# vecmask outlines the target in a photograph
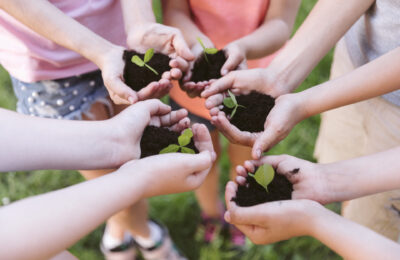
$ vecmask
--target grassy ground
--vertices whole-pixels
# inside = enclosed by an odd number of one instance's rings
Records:
[[[168,226],[173,237],[179,247],[192,259],[236,259],[235,254],[225,249],[222,239],[210,245],[205,245],[193,239],[199,219],[199,208],[192,193],[164,196],[151,199],[150,215],[158,219]],[[6,197],[12,201],[58,189],[83,181],[82,177],[75,171],[36,171],[34,172],[8,172],[0,175],[0,199]],[[304,237],[265,246],[255,246],[250,243],[248,251],[239,259],[291,259],[295,260],[308,259],[340,259],[337,255],[317,241],[308,237]],[[286,153],[309,160],[313,160],[313,152],[320,119],[316,116],[301,122],[285,140],[271,150],[270,154],[279,154]],[[71,252],[81,259],[103,259],[99,251],[98,246],[101,237],[103,225],[84,238],[71,248]],[[328,79],[332,53],[329,53],[301,86],[301,90],[317,84]],[[4,70],[0,70],[0,106],[5,108],[14,110],[16,101],[11,89],[9,77]],[[304,0],[296,22],[297,29],[317,0]],[[229,160],[225,152],[220,162],[221,170],[221,191],[228,178]],[[337,209],[337,205],[332,205],[332,208]]]

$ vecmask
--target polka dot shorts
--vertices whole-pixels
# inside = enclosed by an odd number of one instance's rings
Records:
[[[101,72],[98,70],[93,72],[71,77],[54,80],[45,80],[32,83],[26,83],[11,77],[13,88],[18,101],[16,110],[20,113],[35,116],[49,118],[61,119],[80,120],[84,113],[88,118],[92,118],[89,112],[92,103],[100,102],[107,106],[112,114],[112,106],[111,102],[108,98],[108,93],[105,87],[101,76]]]

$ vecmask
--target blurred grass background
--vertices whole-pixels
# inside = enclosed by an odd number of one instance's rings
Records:
[[[221,259],[289,259],[293,260],[326,259],[341,259],[336,254],[316,240],[309,237],[296,238],[286,241],[265,246],[256,246],[249,243],[248,248],[245,255],[239,256],[225,248],[222,240],[218,240],[209,245],[194,241],[194,235],[200,219],[200,211],[193,193],[164,196],[150,199],[150,215],[164,223],[169,228],[171,235],[178,246],[190,259],[214,260]],[[12,201],[66,187],[85,180],[75,171],[56,171],[9,172],[0,174],[0,199],[8,198]],[[303,121],[297,125],[288,137],[269,152],[271,154],[280,154],[285,153],[309,160],[314,160],[313,155],[314,146],[320,122],[319,115]],[[101,226],[80,241],[69,250],[80,259],[103,259],[98,247],[104,226]],[[330,65],[332,58],[332,51],[319,64],[298,90],[303,90],[327,80],[329,76]],[[0,68],[0,107],[15,110],[16,100],[12,91],[10,80],[7,72]],[[303,0],[296,22],[295,29],[298,28],[317,0]],[[221,197],[224,186],[228,179],[229,161],[227,154],[223,153],[220,163],[221,171]],[[153,4],[158,21],[162,19],[160,2],[156,0]],[[338,210],[338,205],[331,205],[331,209]],[[226,141],[222,144],[226,146]]]

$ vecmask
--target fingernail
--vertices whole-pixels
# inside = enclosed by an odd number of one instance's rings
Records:
[[[225,220],[230,223],[231,219],[231,217],[229,211],[226,211],[224,215]]]
[[[208,101],[208,99],[205,103],[205,105],[207,108],[211,106],[211,101]]]
[[[261,158],[262,151],[259,149],[256,150],[256,155],[258,159]]]
[[[228,72],[229,71],[225,69],[222,71],[222,75],[226,75]]]

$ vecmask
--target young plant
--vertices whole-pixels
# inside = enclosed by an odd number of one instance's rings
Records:
[[[275,172],[271,165],[265,164],[261,166],[260,166],[255,173],[256,174],[248,173],[248,175],[254,178],[258,184],[259,184],[265,188],[268,193],[268,186],[272,181],[274,178]]]
[[[230,116],[231,120],[233,118],[236,112],[238,107],[241,107],[246,108],[243,106],[238,104],[236,98],[234,94],[228,90],[229,97],[227,97],[223,100],[223,104],[227,107],[231,109],[233,109]]]
[[[210,64],[208,59],[207,54],[208,54],[212,55],[217,53],[218,51],[218,49],[214,48],[206,48],[201,39],[202,38],[197,37],[197,40],[200,44],[203,49],[205,59],[208,64]]]
[[[134,55],[131,60],[131,62],[135,64],[140,67],[146,67],[154,73],[154,74],[159,75],[159,73],[153,68],[147,64],[152,58],[154,55],[154,50],[155,49],[151,48],[147,50],[144,56],[144,57],[143,61],[138,55]]]
[[[195,154],[195,151],[193,149],[186,147],[191,141],[192,136],[193,138],[193,131],[192,133],[191,129],[187,129],[178,137],[178,141],[179,145],[175,144],[171,144],[165,148],[161,150],[159,154],[171,153],[175,153],[180,151],[181,153],[194,154]]]

